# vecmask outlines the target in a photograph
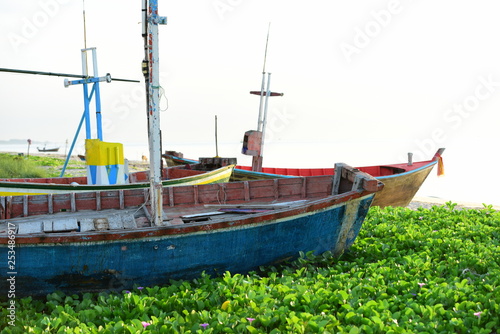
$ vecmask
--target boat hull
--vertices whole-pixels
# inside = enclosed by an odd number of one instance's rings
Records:
[[[59,147],[55,148],[47,148],[49,149],[43,148],[39,148],[37,147],[38,152],[57,152],[59,151]]]
[[[423,166],[420,168],[403,173],[387,176],[378,177],[378,179],[384,183],[384,189],[377,193],[373,202],[373,206],[385,207],[389,206],[398,207],[404,207],[408,206],[430,173],[437,162],[433,161],[428,164]]]
[[[258,217],[254,221],[236,220],[205,230],[201,227],[196,233],[188,226],[183,227],[174,226],[155,231],[146,229],[129,235],[109,233],[108,240],[94,241],[85,241],[86,237],[71,243],[47,243],[26,239],[16,245],[15,292],[16,297],[39,296],[58,290],[68,293],[78,293],[107,290],[116,291],[141,286],[168,284],[170,279],[188,279],[197,277],[203,272],[213,275],[219,275],[227,271],[243,273],[257,269],[262,265],[271,265],[297,258],[300,252],[312,252],[319,254],[328,251],[339,253],[350,247],[358,234],[373,199],[373,193],[366,196],[336,204],[332,201],[321,201],[310,207],[299,207],[291,212],[278,212]],[[1,280],[0,287],[2,291],[9,291],[9,281]],[[5,273],[12,272],[6,266],[7,261],[1,261],[0,270]],[[7,253],[6,244],[1,244],[2,253]]]
[[[406,164],[398,164],[374,166],[356,167],[360,170],[371,175],[384,183],[384,189],[376,194],[372,205],[381,207],[394,206],[407,207],[427,177],[438,162],[436,156],[433,160],[416,162],[410,165]],[[251,171],[251,167],[237,165],[230,180],[236,181],[264,179],[281,177],[283,178],[311,176],[334,175],[334,168],[275,168],[263,167],[261,172],[257,172]],[[170,155],[164,155],[165,159],[170,166],[199,163],[196,161]]]
[[[0,180],[0,196],[35,195],[51,194],[78,193],[94,191],[106,191],[120,189],[146,189],[151,187],[146,175],[142,180],[133,180],[138,181],[126,184],[108,185],[97,185],[75,184],[61,183],[71,181],[64,178],[59,178],[47,179],[48,183],[33,182],[36,179],[31,179],[32,182],[22,182],[20,178],[17,183],[10,180]],[[166,180],[162,181],[163,186],[167,187],[187,185],[196,185],[214,183],[228,182],[231,176],[234,166],[226,166],[215,170],[204,173],[195,171],[190,171],[193,175],[181,177],[170,178]],[[179,173],[183,171],[173,169],[169,171],[172,175],[176,172]]]

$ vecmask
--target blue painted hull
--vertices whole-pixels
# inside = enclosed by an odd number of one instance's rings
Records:
[[[373,199],[373,194],[313,210],[302,210],[293,215],[276,215],[275,219],[263,221],[254,220],[250,223],[228,224],[221,228],[182,232],[182,228],[173,226],[164,228],[175,232],[127,237],[124,232],[120,240],[56,243],[20,243],[15,246],[16,255],[15,292],[16,297],[39,296],[58,290],[68,293],[77,293],[106,290],[118,291],[136,286],[149,286],[167,284],[170,279],[193,279],[204,271],[212,275],[222,274],[226,271],[242,273],[254,270],[263,265],[269,265],[296,258],[300,252],[312,251],[317,254],[327,251],[341,252],[351,246],[358,234]],[[9,291],[9,282],[3,279],[0,283],[0,291]],[[7,261],[0,261],[0,271],[8,274]],[[7,254],[7,245],[0,244],[1,254]]]

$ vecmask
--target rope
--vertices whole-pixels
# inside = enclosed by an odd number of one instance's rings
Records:
[[[164,88],[161,85],[157,86],[151,85],[151,88],[155,89],[159,89],[159,100],[160,108],[159,108],[161,112],[163,112],[167,110],[169,106],[168,105],[168,98],[166,97]],[[161,108],[161,103],[162,97],[165,99],[166,103],[167,103],[166,108]]]
[[[169,106],[168,99],[165,94],[165,91],[163,87],[161,86],[159,87],[160,91],[159,103],[160,111],[163,112],[167,111]],[[166,102],[166,106],[167,107],[163,108],[161,106],[162,96]]]
[[[227,195],[226,191],[225,186],[224,184],[219,183],[219,185],[217,193],[217,198],[218,204],[225,204],[227,200]],[[221,192],[222,194],[222,201],[221,198]]]

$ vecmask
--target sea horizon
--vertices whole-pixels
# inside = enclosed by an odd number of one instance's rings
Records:
[[[355,167],[364,166],[404,163],[408,160],[407,152],[384,151],[380,149],[380,143],[362,143],[350,142],[347,148],[343,143],[291,143],[273,142],[264,147],[264,166],[271,167],[316,168],[333,167],[336,162],[343,162]],[[483,183],[464,183],[464,178],[458,167],[462,164],[463,157],[447,149],[443,155],[445,170],[445,176],[437,177],[437,168],[434,168],[416,195],[416,197],[434,198],[439,202],[447,201],[472,203],[498,206],[500,203],[497,195],[496,188]],[[216,149],[215,144],[205,143],[173,143],[161,148],[163,152],[170,150],[183,153],[185,158],[194,159],[217,156],[236,158],[239,165],[251,165],[251,157],[241,154],[241,143],[237,142],[230,143],[220,143]],[[142,161],[142,155],[149,159],[149,149],[147,143],[123,143],[125,158],[130,161]],[[0,141],[0,152],[8,152],[28,154],[28,144],[11,144],[5,141]],[[64,155],[68,154],[71,145],[64,143],[47,143],[47,148],[52,146],[59,147],[57,154]],[[77,143],[71,154],[74,157],[85,154],[83,141]],[[422,158],[416,154],[413,161],[430,160],[434,154]],[[31,144],[30,149],[30,154],[41,154],[37,149],[36,144]],[[476,161],[479,165],[481,154],[478,153]],[[324,152],[333,152],[328,155]]]

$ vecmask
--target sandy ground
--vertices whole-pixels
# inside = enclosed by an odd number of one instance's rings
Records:
[[[440,198],[430,197],[414,197],[408,208],[415,209],[419,207],[430,208],[435,205],[440,206],[445,204],[450,200],[445,200]],[[453,201],[452,202],[458,205],[454,208],[461,209],[481,209],[485,206],[481,203],[461,202],[457,202]],[[493,209],[500,210],[500,206],[496,205],[493,205]]]

